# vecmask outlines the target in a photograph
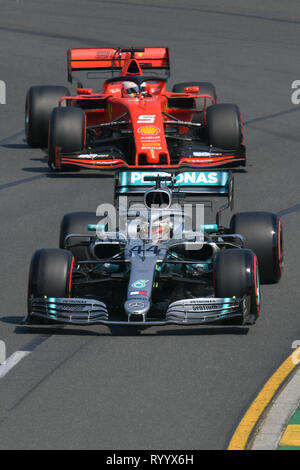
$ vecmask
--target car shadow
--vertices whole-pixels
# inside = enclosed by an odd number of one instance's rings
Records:
[[[22,171],[32,173],[37,173],[44,174],[45,178],[58,179],[98,179],[113,178],[115,174],[109,173],[111,174],[105,173],[106,174],[101,173],[97,173],[97,170],[90,170],[92,173],[84,173],[79,170],[71,170],[67,172],[55,172],[51,170],[46,166],[42,167],[26,167],[22,168]]]
[[[78,178],[83,179],[88,179],[97,178],[101,179],[106,178],[113,178],[116,172],[110,171],[105,171],[105,173],[101,173],[101,170],[97,170],[74,167],[67,170],[61,171],[54,171],[49,168],[47,162],[47,157],[46,155],[43,157],[34,157],[29,160],[43,163],[43,167],[23,167],[21,171],[32,173],[42,173],[48,178],[58,179],[62,178],[76,179]]]
[[[16,326],[14,332],[17,334],[39,334],[77,336],[121,336],[134,337],[139,336],[143,337],[164,336],[205,336],[228,335],[247,335],[250,329],[249,326],[215,325],[204,325],[199,327],[192,326],[190,327],[186,326],[174,325],[174,329],[167,326],[154,327],[134,326],[123,326],[117,325],[113,326],[101,325],[91,325],[90,327],[62,324],[28,325],[23,323],[24,316],[10,316],[0,318],[0,322],[8,323]],[[95,330],[100,327],[105,327],[105,331],[99,331]],[[156,331],[146,331],[153,327]]]
[[[136,328],[128,326],[115,326],[109,327],[112,336],[139,336],[143,337],[164,336],[205,336],[228,335],[247,335],[249,331],[249,326],[202,326],[198,327],[192,326],[190,327],[186,326],[174,325],[174,329],[170,329],[170,326],[153,327],[157,330],[144,333],[142,332],[152,327],[146,327]]]
[[[1,147],[9,149],[28,149],[31,148],[27,145],[29,144],[23,143],[17,143],[15,144],[2,144]]]

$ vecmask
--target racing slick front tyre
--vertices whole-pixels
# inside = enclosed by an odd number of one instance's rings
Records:
[[[34,86],[29,88],[26,96],[25,109],[25,132],[27,143],[32,147],[47,147],[48,143],[48,131],[50,115],[54,107],[58,106],[59,100],[64,96],[71,96],[68,88],[61,86]]]
[[[64,215],[60,226],[59,247],[63,249],[66,248],[67,250],[67,241],[65,245],[65,240],[68,235],[73,234],[87,234],[89,237],[77,237],[70,240],[71,244],[77,244],[86,241],[88,241],[91,234],[95,234],[95,232],[93,233],[88,230],[88,224],[98,224],[101,220],[101,216],[96,216],[95,212],[72,212]],[[70,247],[69,250],[73,255],[76,261],[81,261],[86,260],[91,258],[91,254],[90,254],[87,246],[77,246],[75,247]]]
[[[48,158],[48,164],[51,169],[56,169],[55,159],[56,155],[56,149],[59,148],[62,153],[71,153],[83,150],[85,137],[85,113],[81,108],[69,107],[57,107],[52,110],[49,125]],[[61,169],[65,169],[63,165]]]
[[[231,298],[235,297],[240,298],[244,296],[250,296],[250,314],[246,320],[242,317],[235,319],[224,320],[228,324],[254,324],[260,313],[260,287],[257,256],[250,249],[227,249],[217,253],[214,263],[214,284],[215,296],[219,298]]]
[[[179,83],[174,85],[172,89],[173,93],[185,93],[185,87],[199,87],[199,92],[194,94],[208,95],[212,98],[207,97],[197,98],[195,110],[201,111],[206,107],[210,106],[217,103],[217,95],[215,87],[212,83],[208,82],[185,82]],[[195,113],[191,122],[204,124],[204,113]]]
[[[32,257],[30,266],[28,284],[28,293],[27,302],[28,314],[26,320],[27,323],[48,323],[47,319],[40,318],[31,315],[32,309],[32,299],[37,298],[54,297],[58,298],[63,297],[70,297],[71,291],[73,266],[74,262],[74,257],[70,251],[59,249],[41,249],[36,251]]]
[[[231,219],[230,226],[230,233],[243,235],[244,241],[244,246],[250,249],[256,254],[258,261],[261,283],[277,283],[280,279],[282,275],[283,265],[283,242],[282,225],[280,217],[276,214],[268,212],[262,212],[256,211],[254,212],[244,212],[235,214]]]
[[[216,104],[208,107],[206,113],[207,138],[208,144],[214,147],[226,150],[239,151],[241,146],[243,136],[242,131],[242,124],[241,115],[238,107],[233,104]]]

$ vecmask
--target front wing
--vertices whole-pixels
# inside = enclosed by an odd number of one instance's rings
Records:
[[[202,298],[186,299],[173,302],[168,307],[164,317],[160,320],[148,319],[137,311],[134,315],[128,316],[126,320],[113,319],[104,303],[100,301],[81,298],[34,298],[31,302],[32,307],[31,312],[25,319],[25,323],[29,321],[29,317],[33,316],[56,322],[71,324],[84,325],[100,324],[109,325],[128,325],[161,326],[171,324],[187,326],[188,325],[197,325],[213,323],[221,320],[239,318],[243,318],[243,324],[251,324],[254,320],[251,315],[250,308],[250,298],[245,296],[244,298]]]
[[[115,157],[113,150],[111,154],[106,151],[79,152],[70,154],[62,153],[59,148],[56,149],[55,168],[60,169],[62,165],[68,165],[77,166],[90,169],[106,170],[123,169],[134,170],[141,169],[145,170],[162,169],[204,168],[235,167],[245,166],[246,163],[245,150],[243,146],[240,152],[226,151],[212,148],[207,151],[191,152],[191,154],[175,159],[170,159],[169,163],[147,164],[142,164],[137,161],[133,164],[129,164],[125,158]]]

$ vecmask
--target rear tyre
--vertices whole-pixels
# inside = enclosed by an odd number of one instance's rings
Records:
[[[234,297],[241,298],[245,295],[250,296],[250,316],[246,319],[242,317],[236,319],[225,321],[231,324],[251,324],[255,322],[260,313],[260,294],[259,279],[257,257],[251,250],[245,249],[228,249],[217,253],[214,264],[214,278],[215,296],[222,298],[230,298]]]
[[[236,214],[232,218],[230,224],[230,232],[234,234],[241,234],[244,238],[245,247],[251,249],[256,255],[258,260],[261,283],[276,283],[281,279],[283,268],[283,242],[282,225],[280,217],[273,213],[265,212],[245,212]]]
[[[173,85],[172,91],[176,93],[184,93],[185,87],[190,87],[199,86],[199,92],[194,94],[210,95],[210,97],[197,98],[196,105],[196,110],[202,111],[209,106],[217,103],[217,95],[215,87],[212,83],[208,82],[185,82],[181,83]],[[193,115],[192,122],[204,124],[204,112],[202,113],[198,113]]]
[[[51,114],[49,126],[48,162],[50,168],[56,169],[55,160],[55,156],[56,148],[59,147],[63,153],[71,153],[83,150],[85,137],[85,113],[81,108],[69,107],[55,107]]]
[[[75,212],[64,215],[62,220],[60,228],[60,233],[59,244],[60,248],[65,248],[65,239],[68,235],[73,234],[86,234],[90,237],[92,233],[88,229],[88,224],[98,224],[101,220],[101,216],[96,216],[95,212]],[[80,261],[89,259],[91,255],[90,254],[87,246],[81,246],[77,247],[73,247],[69,249],[73,255],[76,261]],[[88,241],[88,237],[77,237],[70,241],[73,245],[84,241]]]
[[[34,253],[30,264],[28,288],[28,311],[27,322],[31,323],[36,322],[41,323],[47,323],[47,320],[41,319],[42,322],[36,321],[36,317],[30,315],[32,310],[32,298],[57,297],[55,298],[66,297],[70,297],[71,293],[72,275],[74,260],[72,253],[70,251],[58,249],[40,249]]]
[[[32,86],[28,91],[26,96],[25,111],[25,132],[27,143],[32,147],[47,147],[48,143],[48,131],[50,115],[54,107],[58,106],[59,99],[65,96],[69,96],[70,94],[69,90],[65,87],[59,86]]]
[[[239,151],[242,141],[242,123],[239,108],[233,104],[216,104],[218,105],[213,105],[207,108],[206,114],[207,136],[208,144],[214,147],[226,150]]]

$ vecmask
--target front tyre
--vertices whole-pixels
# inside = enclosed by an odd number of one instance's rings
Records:
[[[27,143],[32,147],[47,147],[48,143],[48,131],[50,115],[54,107],[58,106],[59,100],[64,96],[69,96],[70,94],[68,88],[60,86],[34,86],[29,88],[26,96],[25,109],[25,132]]]
[[[62,153],[69,153],[81,151],[84,147],[85,135],[85,113],[81,108],[69,107],[55,107],[51,114],[49,126],[48,160],[48,164],[50,168],[55,169],[56,167],[55,157],[57,148],[61,150]]]
[[[58,249],[40,249],[34,253],[31,260],[28,284],[28,299],[27,306],[28,308],[27,323],[33,323],[37,317],[31,316],[32,308],[32,299],[37,298],[54,297],[58,298],[71,296],[72,277],[74,261],[73,255],[70,251]],[[48,322],[43,319],[42,323]]]
[[[256,255],[258,260],[261,283],[277,283],[281,279],[283,268],[283,240],[282,225],[280,217],[276,213],[254,211],[256,212],[244,212],[233,215],[230,224],[230,232],[234,234],[239,234],[243,236],[245,248],[251,249]]]
[[[92,224],[96,225],[101,221],[101,216],[96,216],[95,212],[72,212],[64,215],[64,216],[61,222],[60,228],[59,245],[61,249],[67,248],[68,241],[66,239],[67,236],[73,234],[86,234],[88,237],[76,237],[71,244],[75,244],[78,245],[83,242],[87,242],[92,234],[88,229],[88,224]],[[76,261],[88,260],[91,256],[89,252],[88,246],[76,246],[68,248],[73,255]]]
[[[208,143],[210,146],[225,150],[230,150],[238,152],[240,150],[243,138],[243,135],[241,115],[238,107],[233,104],[216,104],[218,105],[213,105],[207,108],[206,114],[207,136]]]
[[[248,319],[239,318],[226,321],[226,323],[235,324],[250,324],[254,323],[260,314],[260,288],[257,257],[250,249],[228,249],[217,253],[214,264],[214,280],[215,296],[219,298],[232,298],[234,297],[241,298],[245,296],[250,296],[250,315]]]

